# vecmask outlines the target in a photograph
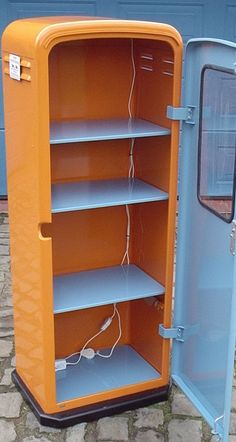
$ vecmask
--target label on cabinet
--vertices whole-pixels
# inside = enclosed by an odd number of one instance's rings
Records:
[[[10,77],[13,79],[20,81],[20,57],[16,55],[12,54],[10,54],[9,57],[9,69]]]

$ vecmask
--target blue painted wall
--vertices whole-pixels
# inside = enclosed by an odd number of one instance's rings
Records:
[[[1,0],[0,9],[0,35],[7,24],[14,20],[24,17],[40,16],[45,15],[88,15],[105,16],[125,19],[148,20],[169,23],[176,27],[180,32],[185,42],[192,37],[212,37],[223,38],[229,40],[236,41],[236,4],[235,0],[231,1],[223,0],[166,0],[82,0],[43,0],[39,1],[29,0]],[[2,99],[2,90],[0,85],[0,196],[7,195],[5,164],[4,125]]]

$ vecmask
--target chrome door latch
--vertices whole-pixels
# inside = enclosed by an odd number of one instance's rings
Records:
[[[235,256],[235,252],[236,238],[236,220],[233,220],[232,225],[232,229],[230,235],[230,251],[233,256]]]

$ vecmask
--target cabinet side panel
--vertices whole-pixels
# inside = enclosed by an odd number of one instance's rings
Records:
[[[159,137],[143,138],[135,140],[134,151],[134,156],[135,176],[140,179],[152,185],[153,185],[166,192],[169,192],[170,166],[170,137],[166,136]]]
[[[134,349],[148,362],[161,373],[162,371],[162,350],[163,340],[157,332],[158,328],[158,324],[162,323],[163,319],[164,299],[162,298],[154,296],[143,300],[136,300],[131,303],[130,314],[130,340]]]
[[[139,117],[152,122],[157,123],[165,127],[170,127],[171,123],[166,116],[166,106],[171,103],[173,98],[174,63],[174,54],[172,49],[166,42],[146,41],[140,40],[136,50],[136,61],[137,67],[136,84],[137,82],[136,112]]]
[[[167,225],[168,205],[168,201],[161,201],[145,204],[141,204],[133,206],[133,221],[131,231],[131,245],[133,262],[148,274],[162,284],[165,285],[166,246],[167,242]]]
[[[9,211],[11,254],[11,265],[13,285],[14,319],[16,355],[16,368],[18,373],[38,402],[43,407],[53,393],[52,388],[47,388],[50,381],[50,375],[48,363],[49,356],[46,357],[46,351],[50,355],[53,330],[49,329],[47,349],[45,347],[45,323],[50,324],[50,320],[44,315],[42,290],[43,282],[43,276],[42,266],[43,258],[50,259],[50,240],[40,238],[39,225],[40,216],[39,155],[39,147],[43,148],[39,139],[38,123],[39,119],[37,67],[35,61],[30,60],[31,69],[26,72],[31,76],[30,82],[23,80],[19,81],[11,79],[8,75],[4,75],[4,89],[7,159],[7,166],[9,201]],[[50,312],[50,293],[47,292],[49,308]],[[25,73],[26,68],[22,68],[22,73]]]

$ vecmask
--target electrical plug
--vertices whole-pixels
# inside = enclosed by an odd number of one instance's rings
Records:
[[[56,359],[55,362],[55,371],[60,371],[66,369],[67,364],[65,359]]]

